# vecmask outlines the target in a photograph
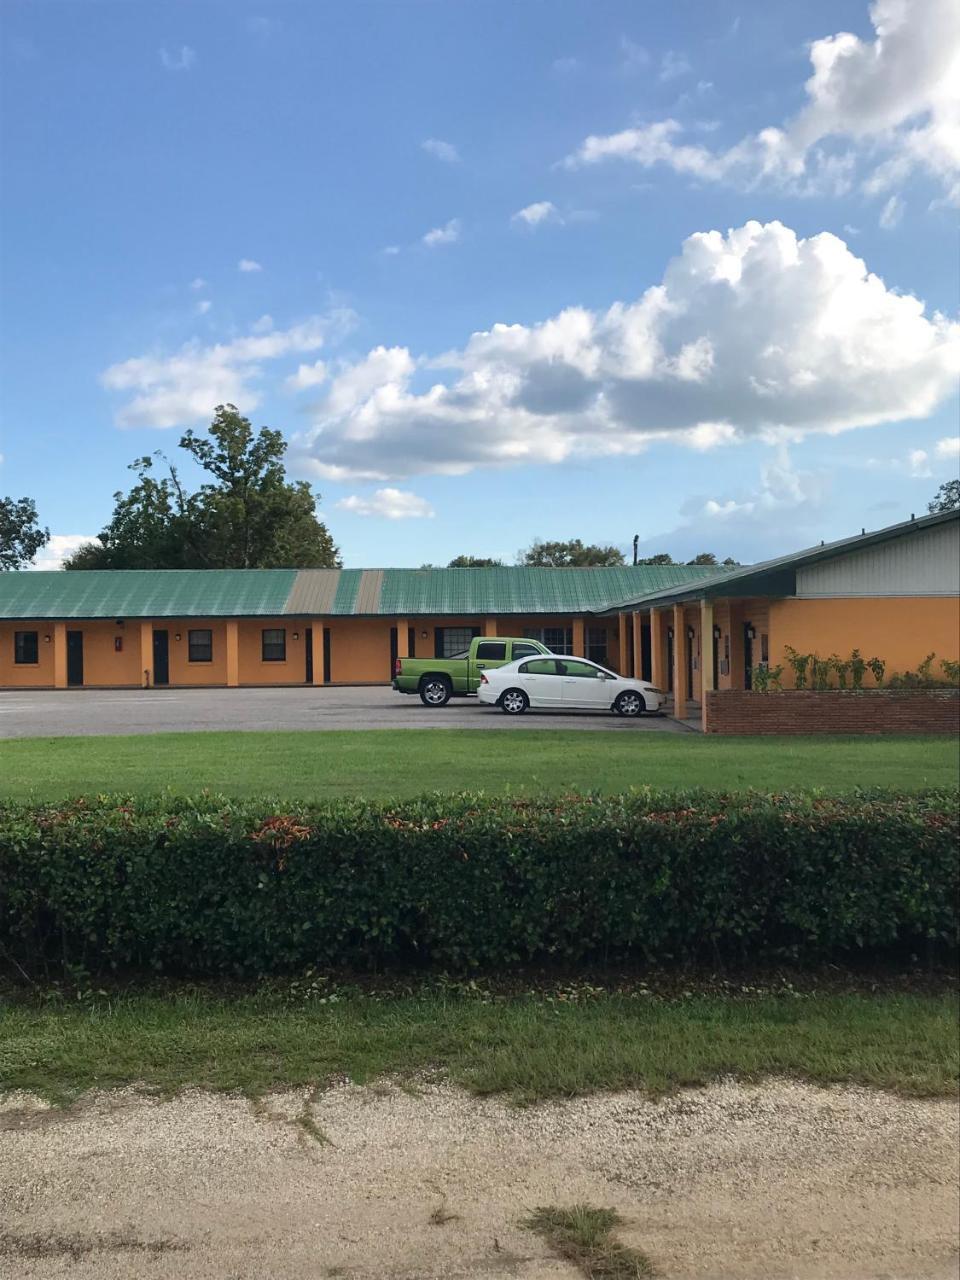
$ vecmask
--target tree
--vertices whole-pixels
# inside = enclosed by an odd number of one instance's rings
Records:
[[[31,563],[37,553],[49,540],[49,530],[38,526],[36,506],[32,499],[25,497],[18,500],[8,497],[0,499],[0,570],[15,570]]]
[[[167,463],[167,476],[155,478],[153,457],[141,457],[130,466],[140,479],[128,494],[116,493],[114,515],[100,535],[101,547],[87,543],[64,563],[67,569],[116,568],[229,568],[340,567],[339,553],[326,526],[316,518],[316,499],[307,482],[288,482],[282,461],[287,445],[281,433],[264,427],[257,433],[233,405],[218,406],[206,439],[188,430],[178,444],[212,479],[191,494],[185,489],[177,469],[158,453],[155,458]]]
[[[712,553],[707,552],[698,554],[686,563],[689,565],[710,566],[714,566],[718,563],[716,555]]]
[[[739,567],[739,562],[732,557],[727,556],[722,562],[722,565],[728,568]]]
[[[657,553],[652,556],[638,559],[636,564],[643,565],[670,565],[674,564],[672,556],[668,553]]]
[[[453,568],[478,568],[503,567],[503,561],[499,559],[476,557],[468,555],[459,555],[449,562],[448,567]]]
[[[624,565],[624,554],[614,546],[585,545],[578,539],[568,541],[543,542],[536,539],[532,546],[519,554],[518,562],[523,565],[542,567],[581,567]]]
[[[953,479],[941,485],[934,498],[928,505],[928,513],[940,513],[960,509],[960,479]]]

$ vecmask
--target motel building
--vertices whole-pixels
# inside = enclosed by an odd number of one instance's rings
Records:
[[[733,571],[683,565],[548,569],[524,567],[477,569],[60,571],[0,573],[0,689],[42,689],[371,685],[390,683],[397,657],[444,657],[463,650],[475,635],[535,637],[556,653],[579,655],[652,682],[672,695],[674,716],[711,732],[710,711],[724,704],[711,694],[750,689],[757,664],[784,665],[783,687],[792,684],[785,649],[848,656],[853,649],[885,660],[887,672],[914,669],[930,652],[955,661],[960,655],[960,511],[920,518]]]

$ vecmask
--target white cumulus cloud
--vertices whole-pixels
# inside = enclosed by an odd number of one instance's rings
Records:
[[[38,570],[58,570],[62,568],[63,561],[81,546],[91,542],[99,546],[99,539],[94,535],[72,534],[52,534],[48,542],[37,554],[33,563],[27,566],[28,569]]]
[[[813,74],[806,82],[806,102],[796,117],[748,136],[727,150],[715,150],[683,139],[684,127],[671,118],[605,135],[590,135],[564,163],[570,169],[617,157],[649,168],[661,164],[704,181],[728,181],[747,188],[766,181],[799,193],[843,191],[853,184],[859,163],[866,166],[862,187],[871,195],[899,186],[914,169],[922,169],[943,183],[947,200],[960,202],[960,4],[955,0],[875,0],[869,11],[875,38],[865,40],[845,31],[814,41],[809,50]]]
[[[659,438],[702,449],[757,436],[774,439],[927,416],[953,391],[960,366],[960,326],[938,314],[927,315],[922,301],[887,288],[839,238],[826,232],[803,240],[779,222],[750,222],[725,234],[715,231],[693,234],[657,284],[632,301],[615,303],[603,312],[573,306],[536,325],[500,324],[472,335],[464,347],[437,358],[416,360],[406,348],[380,348],[336,376],[310,430],[295,441],[306,465],[320,475],[381,480],[427,472],[461,474],[477,467],[563,461],[572,456],[635,454]],[[438,366],[450,371],[447,380],[428,385],[423,378]]]
[[[322,384],[327,378],[327,367],[324,361],[318,360],[311,364],[304,363],[300,364],[296,372],[287,378],[286,383],[287,387],[292,390],[299,390],[316,386]]]
[[[179,49],[169,50],[165,47],[160,49],[159,56],[162,65],[166,70],[174,72],[188,71],[195,65],[197,56],[195,49],[183,44]]]
[[[262,271],[262,265],[255,260],[247,258],[241,258],[238,262],[237,266],[239,271],[243,273],[256,273]]]
[[[691,65],[684,55],[675,51],[666,51],[662,57],[661,61],[659,77],[662,82],[667,82],[690,73]]]
[[[904,202],[898,195],[893,194],[886,201],[879,216],[878,222],[881,229],[888,230],[894,229],[901,221],[904,210]]]
[[[191,289],[197,291],[205,289],[207,286],[207,281],[201,277],[196,277],[191,281],[190,286]]]
[[[459,218],[453,218],[443,225],[428,231],[422,238],[422,243],[427,247],[433,247],[457,242],[460,238],[461,224]]]
[[[247,412],[258,406],[261,396],[256,384],[262,375],[264,363],[289,355],[311,352],[321,347],[329,336],[350,326],[351,313],[337,311],[327,316],[318,316],[287,329],[256,333],[227,342],[205,345],[193,340],[174,353],[139,356],[110,366],[101,376],[101,382],[108,390],[125,394],[125,402],[114,419],[119,426],[172,428],[208,421],[216,404],[234,403]]]
[[[511,221],[515,223],[522,223],[530,227],[534,227],[548,220],[561,220],[557,209],[553,202],[548,200],[535,202],[519,210],[511,216]]]
[[[455,145],[439,139],[429,138],[421,143],[421,149],[444,163],[454,164],[459,162],[461,158]]]
[[[960,459],[960,436],[944,437],[936,442],[935,453],[938,458],[955,459]]]
[[[376,490],[370,497],[352,495],[335,503],[336,508],[358,515],[380,517],[389,519],[424,518],[432,518],[435,514],[433,509],[427,501],[411,492],[388,487]]]

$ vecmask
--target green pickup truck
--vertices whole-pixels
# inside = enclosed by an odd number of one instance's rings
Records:
[[[486,669],[499,667],[525,656],[544,654],[551,652],[537,641],[519,638],[478,636],[473,639],[469,649],[446,658],[423,659],[402,657],[396,659],[393,686],[396,691],[406,694],[418,694],[424,704],[430,707],[442,707],[454,696],[475,695],[479,686],[481,673]]]

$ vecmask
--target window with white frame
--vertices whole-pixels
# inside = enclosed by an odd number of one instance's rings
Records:
[[[587,651],[586,656],[593,661],[603,665],[608,662],[608,633],[605,627],[589,627],[587,631]]]
[[[445,627],[436,629],[437,643],[435,657],[449,658],[469,650],[473,638],[480,634],[480,627]]]
[[[573,654],[573,631],[571,627],[545,627],[543,628],[528,628],[524,630],[524,638],[537,640],[547,648],[550,652],[560,654]]]

